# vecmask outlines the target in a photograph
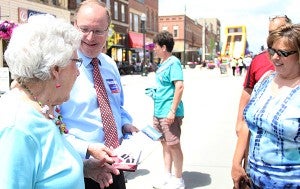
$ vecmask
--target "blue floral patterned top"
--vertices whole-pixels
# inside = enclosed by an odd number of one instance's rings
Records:
[[[275,94],[272,92],[270,83],[272,82],[276,74],[274,71],[267,77],[259,81],[255,86],[250,101],[244,111],[245,118],[251,133],[249,151],[249,174],[254,184],[263,188],[279,188],[300,189],[300,116],[300,88],[298,83],[294,88],[283,87]]]

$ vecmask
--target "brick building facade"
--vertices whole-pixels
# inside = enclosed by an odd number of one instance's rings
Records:
[[[31,1],[9,0],[0,0],[0,11],[1,15],[0,20],[8,20],[18,24],[25,23],[30,15],[41,13],[47,13],[53,15],[57,17],[67,19],[65,20],[70,20],[70,12],[66,9],[67,5],[66,6],[66,1],[56,1],[62,5],[59,9],[56,5],[53,5],[53,3],[50,7],[49,4],[39,1]],[[1,38],[0,43],[0,67],[6,66],[4,61],[3,60],[3,52],[6,45],[6,41],[3,41]]]
[[[159,16],[159,32],[164,30],[168,31],[173,34],[175,42],[175,46],[174,47],[173,52],[181,61],[184,66],[189,62],[195,62],[199,61],[200,56],[199,55],[199,50],[202,46],[202,26],[187,16],[185,15],[174,15],[170,16]]]
[[[131,63],[133,55],[139,59],[143,48],[141,25],[141,16],[143,13],[147,15],[146,24],[146,42],[150,43],[153,37],[158,31],[158,0],[99,0],[105,3],[110,10],[112,18],[112,30],[110,33],[110,43],[108,43],[108,54],[112,56],[112,58],[118,61]],[[25,22],[29,15],[40,13],[47,13],[69,20],[72,24],[74,21],[74,17],[77,6],[82,0],[0,0],[0,20],[8,20],[20,24]],[[3,60],[4,42],[0,39],[0,67],[6,66]]]
[[[143,36],[141,28],[141,16],[144,12],[147,18],[145,22],[146,26],[146,44],[151,43],[153,37],[158,31],[158,0],[99,0],[105,3],[110,10],[112,18],[112,26],[109,33],[110,37],[107,44],[107,52],[115,61],[128,64],[132,64],[133,56],[136,61],[141,61],[141,58],[144,46],[143,41]],[[0,22],[7,20],[19,24],[26,22],[29,16],[34,14],[45,13],[51,14],[57,17],[65,19],[73,23],[75,18],[75,11],[78,4],[83,0],[0,0]],[[7,41],[0,39],[0,67],[7,67],[7,66],[3,58],[3,54],[7,45]],[[151,49],[147,49],[147,61],[153,61],[153,53]]]

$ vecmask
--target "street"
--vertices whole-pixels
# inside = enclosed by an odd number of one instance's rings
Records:
[[[183,97],[183,101],[185,109],[185,118],[183,119],[181,143],[184,156],[183,171],[183,176],[187,189],[201,188],[206,189],[228,189],[233,187],[230,174],[232,158],[236,140],[235,129],[235,123],[240,95],[242,88],[243,76],[232,77],[230,69],[227,74],[220,74],[220,70],[216,68],[211,70],[206,68],[199,68],[198,65],[195,69],[187,68],[184,69],[184,83],[185,87]],[[144,89],[152,86],[155,81],[154,74],[152,71],[148,76],[134,75],[128,75],[122,76],[123,87],[125,94],[125,108],[130,112],[133,117],[135,125],[140,129],[148,125],[152,125],[152,114],[153,108],[152,99],[144,94]],[[125,172],[125,176],[127,180],[127,189],[152,189],[152,183],[162,175],[163,171],[163,163],[161,146],[159,142],[151,142],[144,147],[137,172]]]

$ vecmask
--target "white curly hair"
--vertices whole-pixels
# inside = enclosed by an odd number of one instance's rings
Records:
[[[50,68],[55,66],[64,67],[70,63],[69,59],[71,58],[75,50],[79,48],[82,35],[71,23],[48,14],[30,16],[28,23],[22,24],[15,28],[7,48],[4,54],[4,57],[9,67],[13,79],[23,82],[27,82],[32,79],[47,80],[51,78],[50,72]]]

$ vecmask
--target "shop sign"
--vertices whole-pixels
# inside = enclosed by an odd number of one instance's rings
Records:
[[[18,22],[21,23],[26,23],[29,17],[33,15],[40,14],[47,14],[45,13],[33,10],[22,8],[19,7],[18,10]]]

